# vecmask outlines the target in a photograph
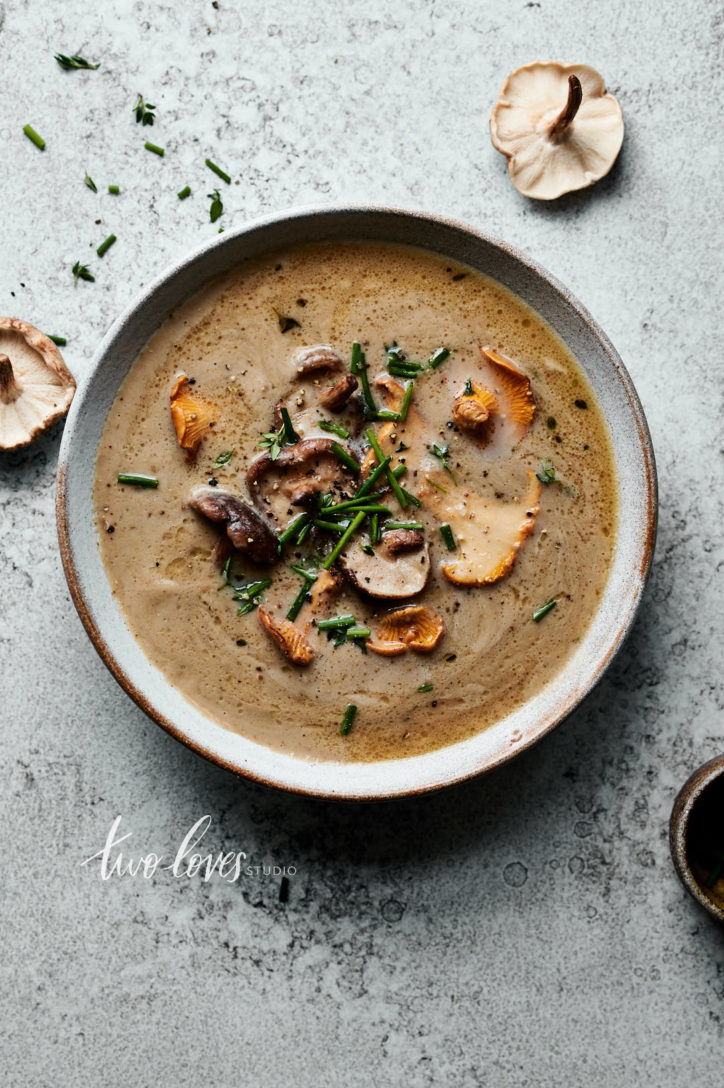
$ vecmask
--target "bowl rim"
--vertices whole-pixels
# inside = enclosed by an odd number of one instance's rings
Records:
[[[690,894],[709,914],[720,922],[724,922],[724,908],[707,896],[694,876],[687,855],[687,835],[689,819],[696,803],[709,786],[718,778],[724,776],[724,754],[712,758],[693,771],[676,796],[669,821],[669,844],[674,867],[681,882]]]
[[[658,489],[654,450],[644,411],[628,371],[613,344],[588,311],[561,281],[536,261],[507,242],[454,217],[402,206],[369,203],[303,204],[254,217],[197,246],[166,267],[132,299],[113,322],[99,344],[71,406],[59,453],[56,495],[56,518],[61,561],[74,605],[94,647],[111,674],[141,710],[184,746],[236,775],[268,787],[319,799],[359,801],[391,800],[435,791],[487,773],[533,746],[567,718],[581,704],[599,682],[627,638],[636,617],[651,569],[658,523]],[[626,614],[584,684],[571,686],[555,712],[531,735],[515,743],[515,747],[475,766],[462,767],[431,780],[379,791],[354,792],[312,787],[291,782],[225,758],[191,737],[144,694],[113,654],[101,632],[82,587],[74,555],[68,505],[67,477],[76,423],[101,362],[117,336],[160,289],[175,276],[217,248],[232,247],[237,238],[296,219],[372,214],[440,225],[502,251],[557,294],[599,344],[623,390],[635,425],[645,477],[645,499],[643,505],[644,543],[638,566],[638,577],[627,604]],[[396,761],[407,764],[426,757],[426,753]],[[178,300],[181,306],[195,294],[193,290]],[[326,762],[319,765],[332,768],[344,765]],[[450,751],[458,745],[454,744],[438,751]],[[308,762],[291,756],[297,764]],[[136,642],[147,663],[148,658]],[[238,259],[228,264],[230,270]]]

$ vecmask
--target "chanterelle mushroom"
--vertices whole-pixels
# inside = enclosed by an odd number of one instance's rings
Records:
[[[172,420],[180,447],[184,450],[187,459],[193,459],[202,441],[208,434],[211,427],[217,418],[215,409],[192,388],[192,382],[183,372],[176,379],[170,393],[170,404]]]
[[[382,656],[396,656],[410,649],[419,653],[429,653],[437,647],[443,637],[445,630],[443,616],[426,606],[409,606],[390,613],[382,617],[374,637],[367,640],[367,648]]]
[[[505,82],[490,117],[491,138],[495,148],[507,157],[511,180],[518,191],[529,197],[550,201],[567,192],[590,186],[609,172],[621,148],[624,131],[622,112],[618,100],[607,92],[601,75],[591,67],[581,64],[568,65],[556,62],[535,62],[516,69]]]
[[[60,352],[52,340],[29,323],[14,318],[0,317],[0,449],[11,450],[26,446],[67,412],[75,392],[75,381],[66,367]]]

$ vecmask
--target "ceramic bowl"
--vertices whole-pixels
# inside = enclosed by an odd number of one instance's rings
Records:
[[[719,799],[724,795],[724,755],[720,755],[701,766],[691,775],[678,794],[673,807],[670,822],[670,847],[677,874],[694,899],[714,917],[724,923],[724,900],[715,897],[707,887],[701,871],[696,868],[696,843],[692,841],[692,813],[699,803],[710,798],[712,789],[717,789]],[[722,807],[717,802],[717,811],[721,828]]]
[[[95,355],[90,374],[76,396],[66,424],[60,456],[57,501],[60,547],[70,590],[85,627],[108,668],[139,706],[172,735],[209,759],[237,773],[266,784],[315,796],[354,799],[390,798],[438,788],[471,777],[507,761],[545,735],[580,703],[604,672],[631,627],[649,571],[656,529],[656,477],[651,441],[642,408],[627,371],[608,338],[566,288],[541,267],[509,246],[469,226],[437,216],[389,208],[329,206],[270,215],[219,236],[175,265],[154,282],[114,324]],[[91,473],[104,423],[120,386],[143,346],[168,315],[208,280],[265,251],[306,242],[354,239],[417,245],[484,272],[515,292],[553,327],[583,366],[609,424],[620,481],[620,523],[610,575],[595,617],[570,660],[540,693],[496,724],[470,739],[427,754],[373,763],[309,762],[265,748],[221,727],[190,704],[147,659],[127,627],[101,562],[93,514]]]

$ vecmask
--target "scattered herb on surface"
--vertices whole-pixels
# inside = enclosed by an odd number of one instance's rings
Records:
[[[218,188],[207,195],[211,202],[209,210],[210,222],[213,223],[217,221],[223,212],[223,205]]]
[[[443,493],[447,494],[448,493],[447,489],[437,482],[430,477],[425,476],[425,480],[427,483]]]
[[[78,55],[72,55],[68,56],[59,53],[54,55],[54,58],[60,67],[66,70],[82,69],[95,70],[99,68],[101,62],[93,63]]]
[[[536,473],[536,476],[539,481],[544,484],[550,484],[558,481],[558,477],[556,469],[550,460],[545,459],[541,461],[539,469]]]
[[[366,515],[363,511],[359,511],[355,516],[323,563],[323,569],[328,570],[344,549],[350,539],[359,528]]]
[[[283,425],[275,432],[269,432],[263,433],[262,438],[259,443],[259,447],[268,450],[272,461],[275,461],[278,457],[282,447],[285,443],[285,429]]]
[[[120,187],[115,184],[108,184],[108,190],[109,194],[116,195],[120,194]]]
[[[342,463],[352,471],[356,473],[359,472],[361,467],[357,460],[350,454],[337,442],[333,442],[331,446],[332,451]]]
[[[67,339],[64,337],[51,334],[47,334],[49,339],[54,342],[58,346],[65,346],[67,343]]]
[[[425,682],[419,686],[417,690],[421,693],[425,693],[429,692],[433,690],[434,686],[431,682]]]
[[[76,261],[72,268],[72,271],[76,284],[79,279],[91,282],[95,282],[95,278],[86,265]]]
[[[473,391],[471,379],[467,377],[465,384],[464,395],[469,396],[474,396]]]
[[[145,149],[161,157],[165,156],[165,150],[161,147],[147,140],[144,145]]]
[[[348,439],[350,436],[350,431],[331,421],[320,419],[318,422],[319,427],[323,430],[329,433],[332,433],[343,439]]]
[[[147,475],[131,473],[119,473],[116,481],[120,484],[124,484],[154,489],[158,487],[159,483],[158,478]]]
[[[205,162],[207,167],[227,184],[231,184],[231,177],[215,163],[206,157]]]
[[[190,186],[186,185],[183,189],[178,192],[177,195],[178,199],[183,201],[189,196],[191,195],[191,191]]]
[[[224,451],[217,455],[213,462],[213,467],[216,468],[222,467],[230,462],[235,452],[235,449]]]
[[[86,171],[84,181],[85,184],[92,192],[97,193],[97,187],[95,183]]]
[[[430,368],[435,369],[449,357],[451,350],[445,347],[439,347],[430,358],[428,364]]]
[[[346,709],[339,729],[339,734],[345,736],[349,733],[355,718],[357,711],[357,706],[353,704],[349,704]]]
[[[410,521],[402,521],[388,520],[383,526],[383,530],[397,530],[401,529],[422,531],[424,528],[423,523]]]
[[[285,406],[280,406],[280,413],[282,421],[282,426],[285,442],[287,444],[292,444],[299,441],[299,436],[294,429],[288,410]]]
[[[261,601],[263,592],[272,584],[271,579],[259,579],[234,587],[233,601],[240,604],[237,614],[239,617],[245,615],[256,609]]]
[[[155,121],[155,105],[145,102],[142,95],[138,93],[136,101],[133,106],[131,111],[135,113],[136,122],[144,126],[152,126]]]
[[[96,253],[101,259],[108,250],[117,240],[115,234],[110,234],[98,247]]]
[[[449,523],[440,524],[440,532],[447,550],[451,551],[457,549],[457,543],[455,539],[453,531]]]
[[[294,621],[306,600],[311,586],[317,579],[317,572],[306,569],[296,565],[291,565],[291,569],[303,579],[303,585],[299,592],[292,603],[286,615],[287,620]]]
[[[448,473],[455,484],[458,484],[455,475],[450,466],[448,461],[449,447],[448,445],[440,446],[435,443],[430,447],[430,451],[435,457],[439,459],[444,470]]]
[[[26,124],[23,128],[23,132],[31,141],[38,148],[42,151],[44,150],[46,145],[45,141],[30,124]]]
[[[309,515],[302,513],[295,517],[292,521],[278,537],[278,544],[280,549],[297,534],[300,529],[307,527],[311,520]]]
[[[362,544],[361,542],[360,546],[361,550],[367,555],[374,556],[375,554],[374,548],[369,544]]]
[[[362,391],[362,396],[365,414],[368,419],[373,419],[377,417],[377,406],[372,395],[370,387],[365,353],[362,351],[360,343],[355,341],[352,346],[350,369],[351,373],[359,378]]]
[[[285,316],[275,309],[279,327],[281,333],[284,334],[295,328],[299,328],[301,327],[300,323],[294,318],[289,316]]]
[[[543,605],[533,612],[533,617],[534,622],[539,622],[550,612],[557,606],[557,599],[551,599]]]

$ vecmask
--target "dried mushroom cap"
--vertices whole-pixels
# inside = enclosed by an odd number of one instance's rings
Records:
[[[235,548],[259,565],[271,565],[278,560],[278,542],[275,534],[258,512],[238,497],[217,488],[198,488],[189,500],[189,506],[213,522],[224,524],[227,536]]]
[[[285,618],[275,618],[265,606],[260,605],[257,612],[260,623],[287,658],[294,664],[305,666],[311,662],[315,655],[315,650],[308,641],[304,633],[289,620]]]
[[[620,150],[623,141],[624,125],[620,104],[615,97],[607,93],[601,75],[591,67],[580,64],[568,65],[556,62],[536,62],[516,69],[505,82],[490,117],[491,138],[495,147],[507,157],[510,176],[514,186],[524,195],[541,200],[552,200],[567,192],[590,186],[609,172]]]
[[[323,372],[340,370],[345,366],[342,358],[334,349],[327,345],[317,345],[312,347],[304,348],[297,353],[294,364],[297,375],[303,377]]]
[[[28,323],[14,318],[0,317],[0,449],[11,450],[26,446],[67,412],[75,392],[75,381],[65,365],[61,353],[51,339]]]
[[[485,387],[471,381],[470,385],[472,392],[468,393],[464,390],[455,397],[452,408],[453,420],[461,429],[471,431],[479,437],[484,436],[491,413],[497,409],[497,402],[493,393]]]
[[[438,646],[443,637],[445,629],[443,616],[426,606],[410,606],[390,613],[383,617],[378,625],[374,638],[368,639],[366,643],[368,649],[383,656],[395,656],[405,652],[409,649],[419,653],[429,653]]]
[[[532,421],[536,407],[532,392],[530,379],[509,360],[487,347],[480,347],[481,353],[484,359],[493,369],[495,391],[498,395],[495,411],[511,427],[514,444],[521,440],[527,431]]]
[[[508,503],[484,497],[464,487],[449,487],[449,480],[443,476],[436,480],[430,476],[431,484],[426,483],[420,494],[423,501],[442,521],[451,525],[458,549],[453,557],[442,566],[443,575],[454,584],[476,586],[489,585],[499,580],[511,570],[521,544],[532,531],[539,508],[541,485],[533,472],[528,472],[528,483],[524,495],[516,501]],[[444,481],[445,493],[433,486]]]
[[[280,525],[285,525],[300,512],[291,508],[307,505],[318,492],[337,492],[344,495],[353,489],[354,476],[343,464],[332,450],[335,440],[327,438],[310,438],[282,448],[276,460],[267,451],[255,458],[247,469],[247,481],[253,501],[264,508],[272,519]]]
[[[423,540],[412,550],[395,551],[394,546],[390,548],[383,541],[371,555],[363,551],[360,543],[366,547],[371,546],[368,537],[362,536],[340,555],[339,563],[346,577],[359,591],[372,598],[390,600],[404,600],[417,595],[424,589],[430,575],[430,564],[429,545]]]
[[[176,378],[170,394],[171,416],[180,447],[185,451],[187,459],[192,459],[217,417],[216,410],[196,392],[187,376],[182,373]]]

